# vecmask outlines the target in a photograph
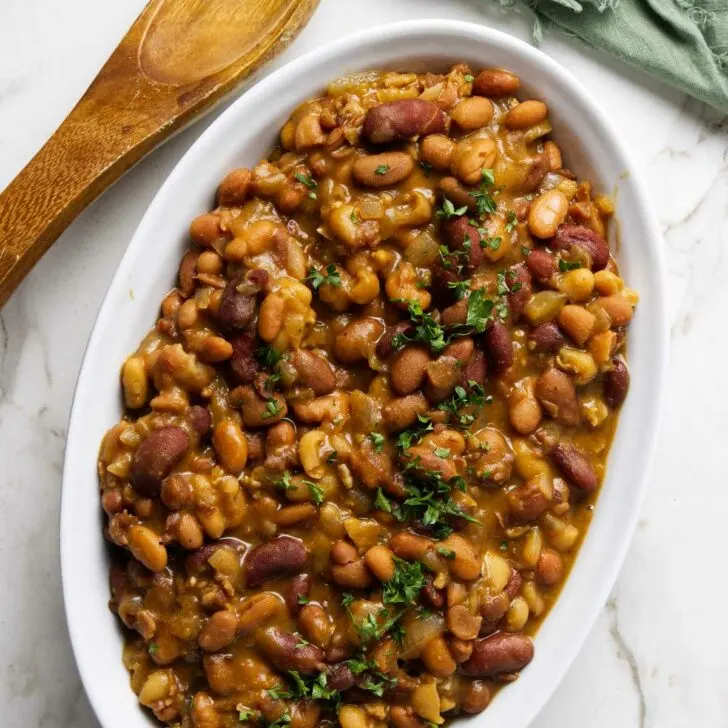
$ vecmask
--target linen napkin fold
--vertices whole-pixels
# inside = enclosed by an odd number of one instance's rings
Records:
[[[536,20],[535,33],[537,40],[542,27],[551,25],[581,39],[587,44],[599,48],[728,114],[728,0],[495,0],[503,7],[525,6],[533,10]]]

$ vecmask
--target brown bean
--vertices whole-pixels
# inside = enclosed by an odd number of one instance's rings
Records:
[[[445,598],[443,592],[435,588],[430,577],[426,577],[425,584],[420,594],[421,598],[424,602],[426,604],[436,609],[440,609],[444,606]]]
[[[257,336],[254,328],[250,328],[231,338],[230,341],[233,351],[232,355],[229,361],[229,366],[235,380],[240,384],[248,384],[253,381],[260,368],[257,360],[255,356],[255,350],[258,344]]]
[[[307,551],[302,541],[296,538],[286,535],[281,535],[268,542],[260,545],[250,551],[245,560],[245,567],[247,583],[249,587],[259,586],[266,581],[283,575],[300,572],[307,560]]]
[[[217,198],[219,205],[228,206],[239,206],[243,204],[247,198],[250,183],[252,175],[249,169],[245,168],[240,168],[232,171],[224,177],[218,188]]]
[[[134,524],[129,529],[127,539],[129,549],[136,560],[138,561],[151,571],[158,572],[162,571],[167,565],[167,552],[165,546],[161,543],[158,535],[151,529],[139,524]]]
[[[471,220],[465,216],[460,216],[448,221],[444,227],[444,231],[450,250],[456,252],[467,252],[467,256],[459,255],[455,257],[451,256],[445,256],[454,269],[464,264],[468,270],[473,270],[481,264],[483,257],[482,248],[480,244],[480,235],[476,225],[471,224]]]
[[[611,295],[609,296],[597,298],[592,305],[606,313],[612,327],[617,327],[626,326],[632,318],[633,314],[633,308],[631,303],[625,298],[619,295]]]
[[[623,402],[626,397],[629,388],[630,380],[630,376],[629,371],[624,361],[620,359],[613,359],[612,364],[612,368],[607,370],[604,374],[603,379],[603,389],[605,402],[612,408],[618,408]]]
[[[566,196],[559,189],[555,188],[547,191],[536,197],[529,208],[528,219],[528,227],[531,234],[535,237],[543,239],[552,238],[565,220],[568,214],[569,202]]]
[[[427,366],[430,361],[429,352],[423,347],[411,345],[405,348],[395,356],[390,369],[390,380],[393,390],[402,395],[410,394],[421,387],[425,379]]]
[[[309,641],[325,650],[331,640],[333,625],[326,611],[320,605],[314,604],[307,604],[301,611],[298,617],[298,622],[303,636]]]
[[[563,559],[559,553],[549,548],[544,548],[541,552],[536,569],[536,581],[540,584],[547,586],[552,586],[560,582],[564,579],[565,568]]]
[[[355,180],[363,186],[377,188],[389,187],[397,184],[410,175],[414,168],[414,161],[411,155],[404,152],[393,151],[374,155],[368,155],[360,157],[353,163],[352,174]]]
[[[471,381],[477,384],[484,385],[487,379],[487,359],[482,349],[476,348],[470,358],[461,369],[461,386],[468,387]]]
[[[357,549],[350,542],[343,540],[338,540],[333,545],[330,554],[331,560],[336,564],[342,565],[355,561],[359,555]]]
[[[208,434],[212,423],[212,417],[209,410],[205,407],[198,405],[194,405],[187,411],[187,418],[195,432],[201,437],[203,437]]]
[[[381,582],[387,582],[395,575],[395,563],[393,553],[385,546],[378,544],[367,550],[364,556],[367,566]]]
[[[444,135],[434,134],[424,138],[420,144],[420,153],[422,161],[430,164],[436,169],[441,171],[448,170],[450,166],[451,159],[455,144],[450,138]]]
[[[558,443],[551,448],[549,453],[552,459],[569,483],[580,490],[587,492],[593,492],[598,486],[598,479],[593,467],[585,455],[575,446],[569,443]]]
[[[410,448],[406,451],[406,458],[411,464],[413,470],[421,476],[427,477],[429,474],[438,473],[443,480],[448,481],[458,475],[457,469],[452,458],[444,458],[440,457],[432,450],[425,446],[416,445]]]
[[[447,624],[448,630],[458,638],[464,640],[470,640],[475,639],[478,635],[482,621],[482,617],[473,615],[465,605],[454,605],[447,610]]]
[[[418,393],[389,400],[385,405],[382,412],[384,422],[390,432],[397,432],[407,428],[417,420],[418,415],[423,415],[427,412],[428,406],[427,400],[422,393]]]
[[[426,369],[427,379],[425,391],[428,399],[431,403],[436,404],[440,403],[449,397],[455,387],[460,381],[462,373],[460,364],[456,357],[441,355],[438,359],[428,364]]]
[[[259,648],[278,669],[284,671],[295,670],[304,675],[310,675],[318,672],[323,669],[324,654],[320,648],[311,644],[302,644],[299,637],[289,633],[285,633],[275,627],[269,627],[257,633],[256,642]]]
[[[339,663],[327,666],[326,670],[327,674],[327,684],[329,688],[341,692],[345,691],[353,687],[356,683],[356,679],[350,668],[345,662]]]
[[[594,329],[597,317],[582,306],[572,304],[568,304],[563,307],[557,316],[558,324],[573,341],[580,346],[583,346],[589,339]]]
[[[251,386],[238,386],[230,392],[229,397],[231,403],[240,408],[245,427],[259,427],[272,425],[283,419],[288,411],[285,399],[278,393],[274,391],[268,399],[261,398]]]
[[[534,649],[532,639],[525,635],[500,632],[476,641],[471,658],[461,666],[461,670],[467,675],[478,677],[486,677],[499,674],[515,672],[526,666],[533,659]]]
[[[188,250],[184,255],[180,264],[178,274],[179,283],[178,287],[183,297],[188,298],[194,293],[196,285],[196,272],[197,260],[199,255],[198,251],[192,250]]]
[[[392,326],[388,326],[385,332],[377,343],[376,351],[377,355],[380,359],[384,359],[388,357],[394,349],[393,344],[395,337],[399,335],[404,336],[411,335],[414,331],[414,325],[409,321],[401,321]]]
[[[505,117],[504,121],[506,128],[519,130],[526,129],[540,123],[545,120],[548,114],[548,108],[545,103],[537,100],[525,100],[509,110]]]
[[[331,567],[332,577],[335,583],[342,587],[362,589],[372,585],[372,576],[363,558],[341,565],[335,565]]]
[[[591,262],[591,270],[598,271],[604,269],[609,261],[609,247],[607,242],[599,235],[589,228],[579,225],[561,224],[549,242],[549,247],[554,251],[578,249],[589,255]]]
[[[238,614],[237,629],[238,634],[243,634],[259,628],[274,618],[282,611],[283,606],[277,593],[271,592],[260,592],[249,597],[244,600],[237,610]]]
[[[506,281],[511,292],[507,295],[508,305],[514,322],[518,321],[532,295],[532,277],[525,265],[521,263],[511,267],[506,274]]]
[[[480,680],[474,680],[461,687],[460,695],[459,696],[461,709],[468,714],[476,714],[482,712],[490,703],[492,696],[492,690],[490,686],[487,682]]]
[[[321,396],[331,393],[336,387],[336,379],[334,371],[329,362],[321,355],[305,349],[297,349],[293,355],[293,363],[296,369],[299,379],[304,386],[311,388],[316,396]]]
[[[533,277],[542,284],[546,284],[556,272],[557,268],[557,262],[554,255],[545,250],[537,249],[533,249],[526,259],[526,264]]]
[[[519,77],[512,73],[503,69],[493,68],[489,68],[481,71],[476,75],[473,82],[472,93],[476,95],[494,98],[498,98],[506,96],[514,96],[520,88],[520,81]]]
[[[489,99],[478,96],[462,98],[450,112],[453,120],[461,129],[468,130],[472,130],[480,128],[488,124],[491,120],[493,116],[493,105]]]
[[[512,518],[519,523],[532,523],[545,513],[551,504],[550,495],[541,476],[537,475],[509,491],[506,496]]]
[[[421,659],[427,668],[428,672],[438,678],[445,678],[454,673],[457,668],[457,665],[449,652],[447,644],[442,636],[437,636],[428,642],[422,651]]]
[[[447,128],[447,118],[444,112],[433,103],[420,99],[406,99],[384,103],[369,109],[365,117],[362,129],[362,133],[365,139],[374,144],[388,143],[395,140],[445,132]]]
[[[528,342],[529,349],[536,352],[555,353],[559,351],[562,346],[566,344],[566,340],[556,324],[552,322],[547,322],[537,326],[529,333]]]
[[[512,366],[514,357],[513,352],[513,346],[510,333],[507,327],[500,320],[494,320],[487,326],[483,335],[483,339],[487,355],[487,359],[490,366],[496,375],[500,375]]]
[[[294,615],[300,611],[302,604],[301,602],[307,598],[310,591],[311,583],[311,579],[310,574],[298,574],[293,577],[285,594],[285,599],[286,605],[290,613]]]
[[[234,282],[232,281],[227,284],[223,292],[218,313],[218,319],[222,327],[230,331],[245,329],[253,319],[255,312],[255,298],[251,296],[241,294],[237,290],[237,283],[239,279]]]
[[[453,559],[448,560],[448,568],[455,578],[462,581],[471,581],[475,580],[480,576],[481,568],[480,560],[476,551],[472,544],[463,537],[457,534],[452,534],[441,542],[442,547],[454,551],[455,555]]]
[[[464,187],[460,183],[454,176],[448,176],[442,178],[437,185],[445,197],[453,203],[455,207],[467,207],[469,211],[473,212],[477,210],[477,199],[470,195],[469,191]]]
[[[235,640],[237,625],[237,618],[234,612],[226,610],[222,610],[212,614],[202,628],[199,635],[198,640],[200,647],[207,652],[217,652],[231,644]]]
[[[550,367],[540,375],[536,382],[535,389],[535,394],[542,406],[550,416],[560,423],[569,426],[577,426],[580,420],[579,404],[574,383],[568,375],[554,367]]]
[[[237,422],[232,419],[223,419],[218,422],[213,431],[212,444],[218,456],[220,464],[231,474],[237,476],[241,473],[247,461],[248,456],[247,443],[243,432]]]
[[[434,548],[432,541],[427,538],[405,531],[400,531],[393,536],[390,540],[389,546],[398,557],[407,560],[418,560],[423,557],[426,552]]]
[[[511,601],[517,596],[521,588],[523,581],[523,579],[518,571],[514,568],[512,568],[510,577],[504,589],[504,592]]]
[[[373,317],[364,317],[350,322],[337,334],[334,343],[334,353],[337,359],[343,363],[349,364],[354,363],[362,359],[368,359],[371,353],[375,350],[376,344],[382,336],[384,329],[382,322]]]
[[[149,497],[153,497],[159,494],[162,482],[171,472],[174,467],[186,454],[190,444],[189,435],[183,429],[173,426],[168,426],[152,431],[136,450],[132,459],[130,474],[130,480],[135,489],[141,494]]]
[[[210,247],[218,240],[228,236],[222,229],[219,215],[212,213],[205,213],[195,218],[190,225],[189,232],[191,238],[194,243],[203,247]]]

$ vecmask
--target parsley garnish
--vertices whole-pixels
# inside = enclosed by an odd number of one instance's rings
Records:
[[[293,682],[289,685],[288,689],[281,687],[274,688],[267,691],[272,699],[311,699],[329,702],[335,710],[340,706],[341,698],[339,691],[329,688],[327,682],[327,676],[325,672],[321,672],[313,679],[300,675],[297,671],[289,670],[288,674]]]
[[[517,224],[517,217],[515,212],[511,210],[507,214],[506,222],[505,226],[505,230],[510,233],[514,230]]]
[[[448,282],[448,287],[454,290],[456,298],[459,300],[465,297],[465,296],[470,289],[470,285],[471,283],[470,279],[460,281]]]
[[[309,489],[313,502],[317,505],[321,505],[325,498],[325,494],[323,488],[319,485],[311,481],[306,480],[302,482],[309,488]]]
[[[559,259],[559,269],[561,272],[565,272],[581,268],[581,263],[578,261],[566,261],[562,259]]]
[[[498,250],[501,244],[502,239],[499,237],[487,237],[480,240],[482,248],[489,248],[494,251]]]
[[[262,418],[265,419],[276,416],[282,411],[282,405],[274,398],[270,398],[266,400],[266,410],[262,414]]]
[[[491,402],[492,398],[485,396],[482,385],[472,380],[468,382],[468,390],[461,386],[456,386],[454,391],[450,398],[439,405],[439,409],[449,413],[451,417],[455,419],[457,423],[464,427],[471,425],[476,419],[475,414],[461,414],[460,410],[465,407],[481,407]]]
[[[338,452],[335,450],[333,450],[327,454],[326,460],[327,464],[332,464],[336,462],[338,456]]]
[[[296,489],[296,485],[292,482],[291,475],[290,471],[284,471],[283,476],[278,480],[273,482],[274,487],[286,491]]]
[[[415,325],[414,334],[409,337],[403,334],[397,334],[393,339],[393,348],[399,348],[409,341],[420,341],[428,345],[433,352],[438,353],[444,349],[447,343],[444,334],[444,330],[429,313],[423,311],[421,304],[417,301],[398,299],[391,299],[395,302],[403,302],[407,304],[409,316]]]
[[[437,447],[439,448],[435,448],[434,453],[437,457],[442,458],[448,458],[450,455],[450,450],[447,448],[443,448]]]
[[[507,540],[502,540],[499,546],[500,551],[505,551],[509,548],[508,547],[509,544]]]
[[[520,249],[522,254],[527,257],[531,254],[531,250],[526,246],[522,245]]]
[[[394,557],[395,563],[395,572],[392,578],[384,584],[383,593],[383,604],[400,604],[411,605],[417,598],[426,582],[421,562],[410,562]]]
[[[299,594],[297,598],[297,603],[302,606],[309,604],[311,600],[306,596],[303,594]]]
[[[294,178],[310,190],[309,195],[310,199],[316,199],[317,197],[315,190],[317,189],[317,183],[311,176],[296,172],[294,174]]]
[[[476,202],[476,210],[479,217],[483,217],[486,213],[492,213],[496,211],[496,204],[489,192],[490,187],[494,184],[494,174],[492,169],[483,169],[481,173],[482,177],[482,181],[479,189],[469,193],[471,197],[475,198]]]
[[[385,436],[379,433],[373,432],[368,435],[368,436],[374,446],[375,451],[382,454],[385,441]]]
[[[426,176],[430,176],[429,175],[432,169],[433,168],[431,163],[424,161],[420,161],[420,166],[423,170]]]
[[[396,444],[397,448],[403,451],[409,449],[412,445],[417,443],[426,433],[433,430],[434,426],[429,416],[419,414],[417,421],[417,426],[408,430],[402,431],[399,435]]]
[[[381,176],[385,175],[390,169],[390,165],[384,164],[383,164],[376,167],[375,172],[376,175]]]
[[[255,350],[255,355],[259,362],[266,368],[272,368],[281,361],[287,359],[288,355],[283,353],[272,347],[264,345]]]
[[[239,707],[235,707],[238,711],[238,720],[241,722],[245,722],[258,719],[258,714],[256,711],[248,710],[247,708]]]
[[[465,74],[464,77],[463,77],[466,82],[471,83],[474,81],[474,77],[470,74]]]
[[[454,550],[443,547],[437,547],[437,553],[449,560],[453,560],[455,558],[456,554]]]
[[[147,647],[148,654],[153,657],[154,656],[158,653],[159,649],[158,643],[150,642]]]
[[[313,267],[310,267],[306,280],[310,280],[314,290],[318,291],[322,285],[330,285],[336,287],[340,287],[342,283],[340,273],[333,263],[327,266],[325,275]]]
[[[436,214],[445,219],[449,219],[453,217],[458,217],[464,215],[467,211],[467,206],[463,206],[458,208],[455,208],[452,202],[447,198],[444,197],[442,207]]]

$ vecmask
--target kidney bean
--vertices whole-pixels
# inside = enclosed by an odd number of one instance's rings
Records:
[[[414,161],[411,155],[404,152],[393,151],[374,155],[368,155],[360,157],[353,163],[352,174],[355,180],[363,186],[377,188],[389,187],[397,184],[410,175],[414,168]]]
[[[305,386],[311,388],[316,396],[320,396],[328,394],[336,388],[336,379],[334,370],[328,361],[321,355],[305,349],[297,349],[293,356],[293,363],[298,375],[299,381]]]
[[[343,662],[327,666],[326,670],[327,674],[327,686],[332,689],[342,692],[348,690],[354,686],[356,682],[355,677],[348,665]]]
[[[529,271],[524,264],[520,263],[510,268],[506,275],[506,281],[511,292],[507,297],[509,309],[514,322],[519,320],[526,306],[532,295],[532,277]]]
[[[445,600],[444,594],[439,590],[434,587],[431,577],[426,577],[425,584],[420,593],[421,600],[426,604],[436,609],[439,609],[443,607]]]
[[[477,74],[473,82],[472,91],[473,95],[485,96],[493,98],[497,98],[507,96],[514,96],[520,87],[520,81],[519,77],[512,73],[503,69],[493,68],[484,69]]]
[[[467,299],[462,299],[442,310],[442,323],[447,326],[454,326],[458,324],[465,324],[467,315]]]
[[[552,322],[548,322],[536,326],[529,334],[528,340],[530,349],[537,352],[557,353],[562,346],[566,344],[566,340],[557,325]]]
[[[390,381],[393,388],[397,393],[404,395],[412,393],[423,384],[426,374],[427,366],[430,362],[429,354],[424,347],[409,345],[395,356],[390,369]]]
[[[545,176],[550,170],[550,163],[548,157],[544,154],[537,154],[529,159],[526,163],[528,170],[520,185],[520,189],[524,194],[529,194],[535,191],[541,184]]]
[[[300,638],[290,633],[285,633],[275,627],[269,627],[257,633],[256,640],[258,646],[278,669],[284,671],[295,670],[304,675],[311,675],[320,671],[324,668],[324,652],[313,644],[301,644]]]
[[[559,553],[549,548],[544,548],[541,552],[536,568],[536,581],[541,584],[547,586],[552,586],[562,581],[565,573],[565,568],[563,559]]]
[[[259,370],[259,364],[255,356],[255,350],[257,346],[257,335],[254,328],[252,327],[232,337],[230,341],[233,351],[232,355],[229,361],[229,366],[233,376],[238,383],[243,384],[248,384],[252,382]]]
[[[141,494],[150,497],[159,495],[162,481],[185,455],[190,445],[190,438],[186,431],[176,426],[168,426],[152,431],[134,453],[131,464],[130,479],[135,489]]]
[[[303,573],[293,577],[285,594],[285,602],[288,609],[292,615],[296,615],[300,610],[303,605],[300,603],[299,598],[304,597],[308,597],[310,590],[311,582],[311,578],[309,574]]]
[[[483,335],[483,339],[487,355],[487,360],[496,375],[500,375],[513,365],[513,346],[510,333],[504,323],[498,320],[494,320],[487,326]]]
[[[198,405],[193,405],[188,411],[187,416],[192,427],[199,436],[203,437],[208,434],[212,423],[212,417],[208,408]]]
[[[414,325],[408,321],[401,321],[392,326],[388,326],[384,333],[378,342],[376,348],[377,356],[382,359],[386,358],[393,352],[393,341],[396,335],[411,335],[414,331]]]
[[[300,572],[307,560],[307,551],[303,543],[299,539],[286,535],[281,535],[268,542],[260,545],[250,551],[245,560],[245,568],[248,587],[256,587],[268,580],[287,574]]]
[[[245,329],[252,320],[255,314],[256,304],[254,297],[242,294],[237,291],[237,286],[240,282],[241,278],[236,278],[235,280],[228,283],[223,292],[218,313],[218,318],[222,327],[231,331]]]
[[[525,635],[500,632],[476,641],[471,658],[461,666],[461,670],[464,674],[476,677],[485,677],[518,671],[527,665],[533,659],[534,649],[532,639]]]
[[[468,714],[476,714],[482,712],[490,703],[492,696],[492,691],[490,686],[487,682],[480,680],[472,680],[460,691],[460,705],[463,711]]]
[[[551,367],[542,373],[536,381],[535,390],[536,397],[548,414],[558,422],[568,426],[576,426],[580,420],[579,402],[574,384],[569,376],[555,367]]]
[[[591,464],[585,455],[575,446],[569,443],[558,443],[551,448],[549,455],[569,483],[580,490],[587,492],[593,492],[598,486],[598,478]]]
[[[455,268],[463,265],[469,270],[473,270],[481,264],[483,257],[482,248],[480,244],[480,235],[476,226],[472,225],[470,219],[465,216],[459,216],[446,222],[444,229],[445,236],[448,241],[448,246],[451,251],[467,251],[468,255],[457,255],[447,256],[448,263]]]
[[[630,380],[630,376],[629,371],[625,363],[620,359],[612,359],[612,368],[606,371],[603,376],[603,388],[604,398],[607,404],[613,408],[618,408],[623,402],[626,397],[629,388]]]
[[[433,103],[420,99],[407,99],[384,103],[369,109],[365,117],[362,129],[362,133],[365,139],[374,144],[381,144],[400,139],[408,139],[414,136],[423,136],[444,132],[447,128],[447,118],[444,112]]]
[[[549,242],[549,247],[555,251],[564,250],[569,251],[575,248],[588,254],[592,261],[591,270],[598,271],[604,269],[609,261],[609,247],[607,242],[591,229],[581,225],[561,224]]]
[[[474,382],[483,386],[487,379],[487,359],[485,354],[480,348],[475,348],[470,358],[461,369],[461,376],[460,381],[461,385],[467,388],[470,382]]]
[[[514,568],[512,568],[510,577],[503,592],[512,600],[517,596],[523,583],[523,579],[520,573]]]
[[[533,249],[526,259],[526,264],[534,279],[545,285],[556,272],[557,268],[556,258],[552,254],[545,250],[539,249]]]

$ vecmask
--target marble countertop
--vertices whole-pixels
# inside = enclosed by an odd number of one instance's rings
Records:
[[[728,168],[728,121],[688,97],[563,37],[547,34],[542,48],[573,71],[607,109],[645,175],[664,236],[672,322],[671,360],[663,419],[650,490],[633,544],[609,601],[569,673],[534,724],[534,728],[668,728],[728,726],[728,624],[722,617],[728,593],[723,573],[728,489],[725,485],[728,384],[723,357],[728,354],[723,316],[728,306]],[[69,228],[0,313],[0,584],[0,696],[4,725],[13,728],[98,728],[80,685],[66,633],[60,587],[58,547],[59,488],[67,419],[83,350],[101,299],[140,217],[166,175],[210,120],[206,119],[143,161]],[[4,2],[0,15],[0,189],[6,185],[61,122],[143,5],[145,0],[96,0]],[[326,39],[394,19],[446,17],[485,22],[527,39],[530,31],[526,17],[503,14],[486,0],[323,0],[313,20],[276,66],[319,45]]]

